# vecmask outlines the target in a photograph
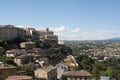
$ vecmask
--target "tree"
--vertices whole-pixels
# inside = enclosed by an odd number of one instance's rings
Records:
[[[120,78],[120,71],[117,75],[117,80],[119,80]]]
[[[99,76],[99,71],[95,66],[92,70],[93,77],[95,78],[99,78],[100,74]]]
[[[10,42],[18,44],[18,45],[22,42],[26,41],[25,38],[23,38],[19,36],[20,37],[18,37],[11,41]]]
[[[17,65],[13,60],[9,59],[8,58],[5,62],[5,63],[10,65],[17,66]]]
[[[77,62],[79,65],[80,70],[81,69],[85,69],[89,71],[92,71],[92,64],[94,64],[94,62],[90,57],[89,59],[88,55],[79,55],[77,58]]]
[[[29,66],[25,66],[27,67],[22,68],[24,72],[23,75],[28,75],[33,76],[34,74],[34,73]]]
[[[1,46],[5,49],[9,49],[10,47],[6,41],[0,41],[0,46]]]

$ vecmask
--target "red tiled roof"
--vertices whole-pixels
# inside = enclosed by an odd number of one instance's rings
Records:
[[[9,77],[5,80],[32,80],[32,76],[28,76],[22,75],[23,76],[19,75],[15,75],[11,76],[7,76]]]
[[[63,74],[65,76],[90,76],[91,77],[92,76],[89,72],[84,70],[79,70],[81,71],[68,71]]]

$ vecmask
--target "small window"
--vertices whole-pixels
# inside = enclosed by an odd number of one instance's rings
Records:
[[[61,67],[61,69],[64,69],[64,67]]]

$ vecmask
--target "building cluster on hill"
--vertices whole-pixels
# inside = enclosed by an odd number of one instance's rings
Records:
[[[24,42],[20,43],[20,45],[21,49],[16,49],[8,50],[5,52],[5,56],[8,57],[8,58],[13,60],[17,65],[17,66],[22,67],[29,67],[32,72],[34,73],[33,76],[27,76],[23,75],[24,72],[18,70],[18,68],[16,67],[5,64],[2,61],[0,64],[0,73],[3,73],[0,76],[0,80],[17,80],[17,78],[21,78],[18,80],[72,80],[70,79],[79,80],[83,79],[86,80],[90,80],[92,79],[92,75],[87,71],[83,70],[77,71],[73,71],[69,70],[69,67],[74,66],[72,67],[78,66],[75,59],[72,55],[67,56],[67,58],[62,62],[58,63],[55,65],[51,65],[49,62],[48,58],[44,56],[46,50],[42,50],[41,48],[37,48],[35,47],[35,43],[33,42]]]
[[[6,41],[10,41],[15,39],[16,38],[20,37],[28,40],[29,41],[36,41],[43,40],[41,41],[45,40],[58,41],[58,36],[53,34],[55,33],[54,32],[49,30],[49,28],[48,28],[45,30],[37,30],[33,28],[22,28],[11,25],[0,25],[0,40]]]
[[[0,62],[0,80],[91,80],[92,78],[92,76],[89,72],[85,70],[76,71],[72,71],[68,68],[72,66],[74,67],[77,66],[78,68],[78,65],[75,59],[72,55],[67,56],[67,58],[54,65],[50,64],[49,59],[44,55],[46,54],[55,52],[50,48],[44,49],[36,47],[36,46],[35,42],[38,41],[43,41],[41,42],[48,41],[49,43],[54,42],[59,44],[59,45],[63,46],[64,46],[64,42],[62,41],[58,42],[58,36],[53,34],[55,33],[47,28],[46,30],[36,30],[33,28],[19,28],[12,25],[7,25],[5,26],[0,26],[0,40],[5,41],[10,41],[15,39],[19,37],[26,39],[26,42],[22,42],[18,45],[20,45],[20,48],[12,49],[8,50],[4,50],[4,48],[0,47],[0,51],[1,51],[0,55],[4,53],[4,57],[5,56],[9,59],[13,61],[17,66],[18,67],[8,65],[3,62]],[[17,67],[25,68],[29,67],[33,74],[31,75],[33,76],[28,76],[24,75],[24,71],[20,71],[22,70]],[[54,49],[57,50],[57,48]]]

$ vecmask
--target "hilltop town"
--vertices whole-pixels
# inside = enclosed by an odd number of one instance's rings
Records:
[[[47,28],[44,30],[37,30],[34,28],[29,28],[25,27],[23,28],[12,25],[0,25],[0,80],[51,80],[96,80],[104,78],[109,79],[119,80],[120,78],[120,71],[116,70],[120,68],[119,62],[120,60],[118,56],[115,55],[119,55],[119,42],[115,43],[101,42],[102,43],[92,42],[83,43],[85,42],[60,41],[58,40],[58,36],[52,31]]]
[[[46,30],[37,30],[33,28],[25,28],[17,27],[13,25],[0,25],[0,56],[0,73],[2,73],[0,76],[0,80],[17,80],[18,77],[21,80],[55,80],[59,79],[60,80],[64,80],[69,79],[68,75],[72,77],[71,73],[72,67],[78,67],[78,65],[74,57],[73,55],[72,57],[72,51],[70,47],[66,46],[64,42],[62,41],[58,41],[58,36],[54,34],[54,32],[50,30],[48,29],[50,28],[46,28]],[[74,72],[75,74],[80,73],[78,79],[83,78],[81,77],[88,79],[91,79],[92,75],[87,71],[85,70],[82,70]],[[76,79],[76,75],[74,75],[74,76]],[[86,76],[84,77],[83,77],[84,75]],[[81,73],[85,73],[83,74]],[[80,76],[82,75],[82,77]]]

